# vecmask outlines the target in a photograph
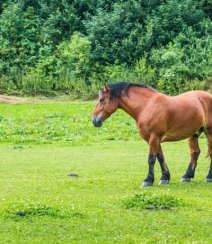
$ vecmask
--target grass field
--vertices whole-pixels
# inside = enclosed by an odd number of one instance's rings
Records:
[[[209,159],[205,158],[207,151],[207,142],[204,137],[200,138],[201,153],[195,179],[190,183],[180,183],[181,176],[185,173],[189,160],[189,151],[186,141],[162,144],[171,174],[171,185],[160,186],[156,185],[161,175],[158,164],[155,171],[156,181],[153,187],[139,188],[147,173],[148,145],[139,138],[133,120],[120,111],[107,120],[102,128],[98,129],[91,124],[91,113],[94,106],[94,102],[84,103],[73,103],[65,101],[46,101],[37,102],[27,101],[22,104],[0,104],[0,165],[1,169],[0,174],[0,243],[122,243],[211,243],[212,237],[212,184],[203,183],[209,168]]]

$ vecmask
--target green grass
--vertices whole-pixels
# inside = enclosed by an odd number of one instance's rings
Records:
[[[61,143],[66,143],[68,142],[73,145],[81,145],[82,143],[87,144],[91,142],[101,141],[103,137],[107,140],[112,140],[116,139],[123,140],[128,140],[132,134],[135,138],[139,139],[138,133],[133,120],[127,115],[125,120],[122,119],[123,115],[122,111],[116,114],[116,119],[118,123],[111,118],[108,118],[107,125],[100,130],[94,130],[91,120],[91,116],[94,105],[94,103],[84,103],[80,102],[78,103],[67,103],[27,104],[0,104],[0,142],[25,143],[53,143],[58,141]],[[126,129],[126,126],[130,127],[130,129]]]
[[[189,160],[189,149],[186,141],[162,144],[164,152],[171,174],[171,184],[163,186],[157,186],[161,175],[159,165],[156,165],[155,173],[156,181],[153,187],[139,188],[147,173],[148,145],[138,137],[134,123],[128,116],[121,112],[115,113],[99,130],[91,125],[91,113],[95,103],[81,103],[56,102],[44,104],[26,104],[12,105],[0,104],[0,129],[1,136],[0,157],[0,243],[117,243],[211,243],[212,206],[211,201],[212,184],[203,183],[209,168],[209,159],[205,158],[207,151],[207,143],[205,137],[199,138],[202,151],[194,180],[190,183],[180,183],[181,176],[185,173]]]

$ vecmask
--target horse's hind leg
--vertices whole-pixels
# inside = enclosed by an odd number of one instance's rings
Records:
[[[208,155],[209,155],[211,160],[210,164],[210,168],[207,176],[206,177],[205,183],[206,182],[212,182],[212,135],[207,134],[208,142]]]
[[[212,161],[211,159],[210,166],[210,167],[208,175],[206,177],[205,182],[212,182]]]
[[[190,148],[190,152],[191,158],[189,165],[186,172],[183,176],[181,180],[181,182],[190,182],[192,177],[193,178],[194,178],[196,166],[197,166],[197,162],[200,152],[200,150],[198,142],[198,138],[200,134],[201,133],[194,135],[188,139],[188,143]]]

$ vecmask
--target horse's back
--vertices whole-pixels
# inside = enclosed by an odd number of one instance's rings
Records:
[[[211,114],[211,118],[212,116],[212,95],[207,92],[199,90],[195,91],[190,91],[184,94],[186,95],[194,97],[194,99],[198,101],[201,105],[203,110],[204,110],[205,114]]]
[[[212,95],[209,93],[205,91],[199,90],[194,90],[192,91],[188,91],[186,92],[173,97],[174,98],[186,97],[190,98],[188,97],[193,98],[191,97],[195,98],[193,97],[199,98],[197,97],[201,98],[208,99],[212,101]]]
[[[188,106],[195,107],[197,108],[200,104],[201,108],[203,105],[203,109],[209,110],[207,109],[212,109],[212,95],[207,92],[199,90],[195,90],[197,91],[189,91],[176,96],[172,97],[171,98],[172,101],[177,103],[181,103],[185,105],[187,104]]]
[[[167,109],[164,118],[164,123],[166,122],[167,127],[164,135],[162,141],[168,141],[179,140],[187,138],[191,136],[197,132],[201,127],[210,126],[212,129],[212,95],[206,92],[202,91],[189,91],[182,94],[172,97],[166,97]]]

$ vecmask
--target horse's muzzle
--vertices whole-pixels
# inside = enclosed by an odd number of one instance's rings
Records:
[[[94,116],[92,120],[95,127],[101,127],[102,126],[102,122],[103,122],[101,117],[99,116]]]

